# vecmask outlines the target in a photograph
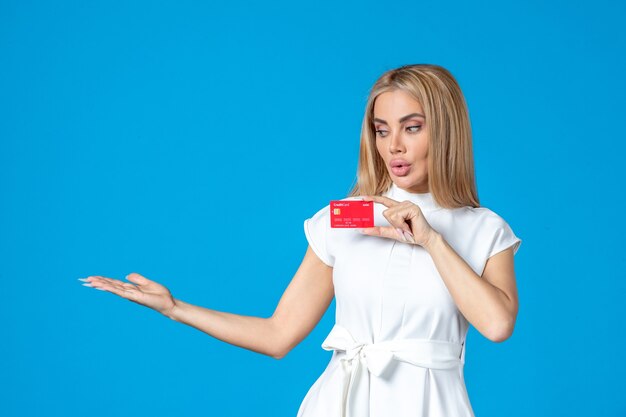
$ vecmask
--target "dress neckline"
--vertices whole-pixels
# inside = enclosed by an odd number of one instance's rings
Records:
[[[399,187],[393,182],[391,186],[385,194],[389,197],[397,201],[403,201],[408,200],[419,206],[421,210],[435,210],[443,208],[437,204],[431,192],[423,193],[416,193],[410,192]]]

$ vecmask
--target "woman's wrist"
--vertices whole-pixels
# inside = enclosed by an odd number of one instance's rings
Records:
[[[180,313],[180,308],[182,303],[180,300],[174,299],[173,300],[174,302],[172,306],[167,310],[161,313],[172,320],[177,321],[179,321]]]
[[[442,239],[442,235],[440,233],[433,229],[431,229],[431,233],[428,236],[428,237],[422,246],[430,253],[432,252],[432,251],[441,240]]]

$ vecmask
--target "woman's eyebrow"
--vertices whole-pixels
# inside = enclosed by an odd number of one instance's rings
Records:
[[[404,121],[413,117],[420,117],[424,118],[426,117],[422,114],[418,113],[412,113],[402,117],[398,120],[399,122],[400,123],[405,122]],[[376,122],[387,124],[388,123],[384,120],[379,118],[373,118],[373,121]]]

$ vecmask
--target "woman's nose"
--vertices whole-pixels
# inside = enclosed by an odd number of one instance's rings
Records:
[[[396,130],[392,133],[390,143],[389,141],[390,151],[404,150],[403,149],[403,139],[401,133],[401,131],[397,130]]]

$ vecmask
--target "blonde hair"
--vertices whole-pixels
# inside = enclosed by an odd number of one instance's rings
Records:
[[[378,153],[375,142],[376,138],[373,121],[374,100],[382,93],[399,89],[409,94],[421,104],[425,114],[426,126],[429,131],[429,145],[428,180],[429,190],[437,204],[448,209],[466,206],[479,207],[479,201],[476,188],[472,144],[471,127],[466,103],[458,83],[450,72],[441,66],[430,64],[416,64],[403,66],[385,72],[375,83],[371,89],[368,97],[362,124],[356,183],[347,197],[363,195],[381,195],[391,187],[392,181],[382,158]]]

